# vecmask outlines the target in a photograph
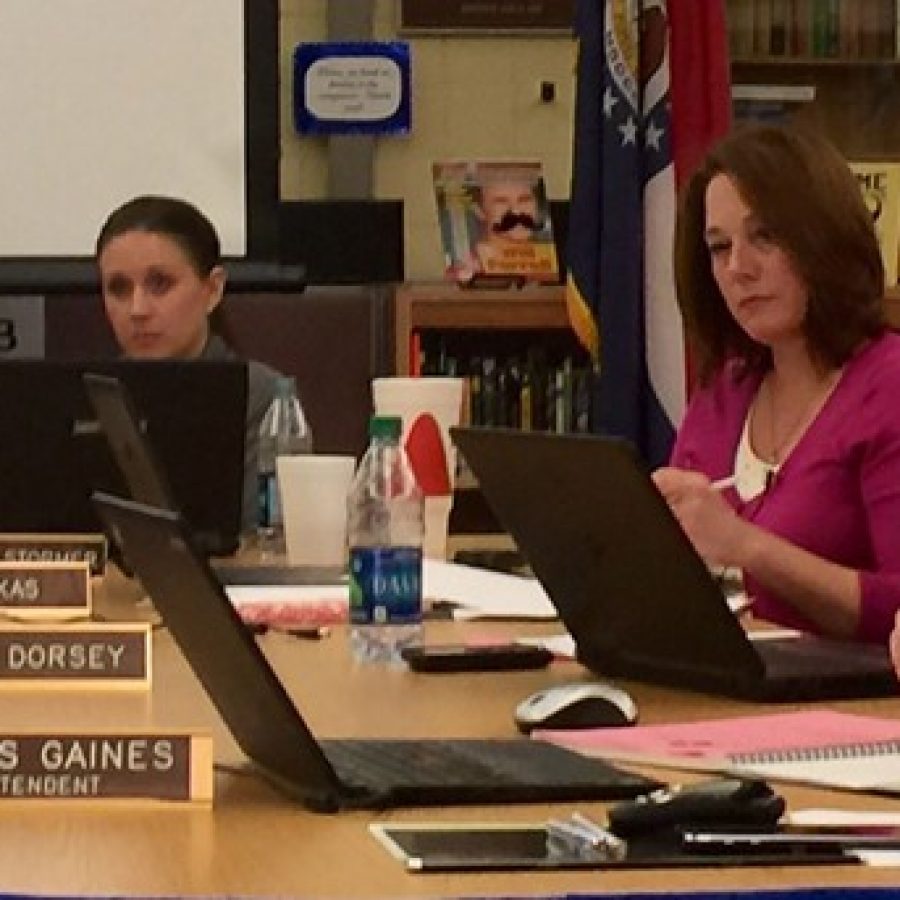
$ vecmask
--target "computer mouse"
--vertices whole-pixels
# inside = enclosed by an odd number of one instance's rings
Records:
[[[578,682],[549,688],[530,695],[515,708],[515,721],[520,731],[527,734],[536,729],[572,729],[631,725],[636,722],[638,714],[636,704],[626,692],[610,684],[601,682]]]

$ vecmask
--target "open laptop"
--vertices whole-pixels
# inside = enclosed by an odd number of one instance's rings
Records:
[[[628,443],[608,438],[484,429],[455,428],[451,436],[474,473],[489,505],[523,552],[575,640],[580,660],[595,672],[757,700],[779,701],[895,695],[898,686],[885,648],[806,636],[751,640],[726,603],[722,593]]]
[[[100,523],[89,499],[95,488],[127,494],[121,474],[100,431],[81,378],[87,370],[113,376],[126,385],[140,414],[140,423],[166,477],[152,489],[171,491],[205,553],[232,553],[237,547],[240,532],[247,387],[246,363],[235,361],[148,361],[114,360],[70,362],[40,360],[9,360],[0,365],[0,531],[62,533],[98,531]]]
[[[563,801],[626,798],[651,790],[659,784],[543,742],[519,740],[320,741],[312,734],[249,631],[241,621],[204,559],[197,552],[177,513],[97,493],[93,499],[114,540],[118,541],[178,645],[239,745],[260,772],[315,811],[405,806]]]
[[[86,371],[83,376],[84,387],[98,422],[127,485],[129,498],[138,502],[164,509],[177,510],[178,505],[154,449],[140,425],[140,415],[126,387],[117,377]],[[218,561],[213,563],[216,576],[225,585],[289,585],[338,583],[344,574],[338,567],[300,566],[277,563],[231,564]]]

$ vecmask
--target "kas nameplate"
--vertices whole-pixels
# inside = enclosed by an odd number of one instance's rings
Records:
[[[5,624],[0,626],[0,690],[19,689],[149,690],[151,674],[151,627],[149,623],[86,623],[81,625],[67,624],[28,626]]]
[[[88,563],[84,561],[50,562],[18,562],[0,561],[0,613],[19,620],[67,620],[75,618],[89,618],[91,611],[91,583]]]
[[[67,730],[60,732],[0,733],[0,801],[150,801],[211,803],[213,790],[212,741],[211,735],[163,731],[97,731],[81,732]]]

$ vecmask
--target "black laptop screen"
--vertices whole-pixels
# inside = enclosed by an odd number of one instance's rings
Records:
[[[82,381],[82,372],[91,371],[117,377],[126,387],[169,484],[174,498],[200,545],[209,552],[226,553],[236,549],[240,528],[246,400],[246,365],[238,361],[133,361],[61,362],[32,360],[0,362],[0,532],[91,532],[102,528],[89,500],[92,489],[100,489],[127,496],[127,489],[91,408]]]

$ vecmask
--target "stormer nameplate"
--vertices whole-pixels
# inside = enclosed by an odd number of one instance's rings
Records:
[[[0,533],[0,562],[18,562],[33,563],[56,562],[86,562],[89,566],[92,575],[98,576],[104,573],[108,557],[108,544],[104,534],[58,534]]]
[[[213,795],[213,759],[211,735],[176,731],[119,731],[56,731],[28,732],[0,731],[0,803],[11,801],[71,801],[211,803]]]
[[[149,690],[152,672],[151,627],[149,623],[87,623],[25,626],[9,624],[0,624],[0,690],[20,689],[135,690]]]
[[[92,604],[91,583],[88,563],[84,561],[50,562],[33,563],[0,561],[0,615],[16,619],[41,620],[89,618]]]

